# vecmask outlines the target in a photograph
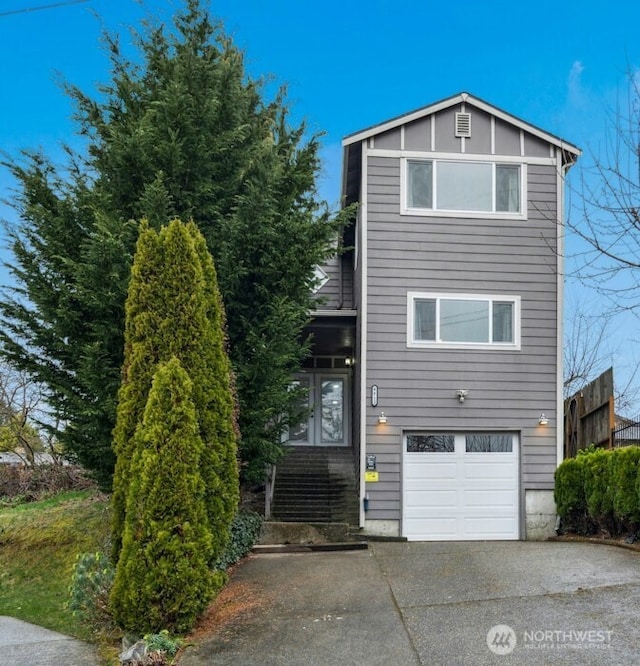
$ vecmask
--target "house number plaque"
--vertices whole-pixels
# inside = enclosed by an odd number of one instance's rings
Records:
[[[371,390],[371,405],[375,408],[378,404],[378,386],[376,385],[372,385]]]

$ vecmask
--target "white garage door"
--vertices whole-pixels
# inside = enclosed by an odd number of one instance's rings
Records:
[[[404,438],[403,489],[403,535],[410,540],[503,540],[519,538],[518,478],[518,436],[512,433],[479,433],[449,434],[407,433]]]

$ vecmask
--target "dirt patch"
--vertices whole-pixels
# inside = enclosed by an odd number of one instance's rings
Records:
[[[613,537],[602,534],[598,535],[586,536],[570,533],[548,538],[549,541],[570,542],[592,543],[615,546],[634,551],[640,552],[640,542],[630,543],[625,542],[628,536],[617,536]]]
[[[208,608],[197,624],[194,630],[187,638],[187,643],[197,643],[205,639],[216,637],[224,638],[237,625],[242,624],[256,611],[264,607],[269,601],[264,592],[258,585],[234,579],[234,573],[237,569],[237,565],[230,572],[230,581],[222,590]]]

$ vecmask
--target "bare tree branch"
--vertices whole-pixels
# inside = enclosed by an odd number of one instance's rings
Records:
[[[47,427],[50,418],[43,389],[28,378],[26,374],[16,371],[6,363],[0,363],[0,452],[11,452],[18,456],[25,465],[32,467],[37,463],[37,453],[47,453],[49,461],[61,463],[62,457],[56,440]]]
[[[607,298],[611,305],[611,313],[626,311],[640,312],[640,208],[640,76],[630,71],[628,75],[628,88],[624,98],[609,115],[609,132],[603,147],[591,147],[592,167],[584,170],[577,190],[577,202],[567,223],[570,230],[582,241],[583,249],[572,256],[577,263],[576,274],[581,281]]]

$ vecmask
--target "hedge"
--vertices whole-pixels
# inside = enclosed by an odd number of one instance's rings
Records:
[[[562,530],[588,534],[598,530],[609,534],[636,533],[640,527],[640,447],[630,446],[613,450],[595,449],[580,452],[576,458],[567,459],[556,469],[554,496]]]

